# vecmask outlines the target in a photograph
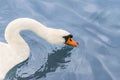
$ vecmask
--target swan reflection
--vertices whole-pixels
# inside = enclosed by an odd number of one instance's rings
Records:
[[[68,63],[71,61],[69,60],[65,60],[70,57],[71,57],[71,50],[74,48],[70,46],[65,45],[67,46],[65,46],[60,49],[53,50],[51,54],[50,52],[48,56],[47,62],[40,67],[34,74],[27,76],[29,77],[24,77],[18,76],[17,71],[17,69],[27,64],[28,62],[28,60],[27,60],[20,64],[15,67],[11,70],[9,72],[7,75],[5,80],[31,80],[32,78],[32,80],[44,77],[46,77],[46,74],[51,72],[55,72],[57,68],[61,67],[59,68],[64,69],[66,68],[66,63]],[[24,73],[23,74],[24,76]]]

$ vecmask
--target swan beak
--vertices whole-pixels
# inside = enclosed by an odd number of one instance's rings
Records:
[[[78,42],[74,41],[72,38],[68,38],[66,42],[65,43],[65,44],[76,47],[78,46]]]

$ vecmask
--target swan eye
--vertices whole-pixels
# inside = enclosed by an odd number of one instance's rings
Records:
[[[73,35],[69,35],[70,38],[73,38]]]
[[[65,39],[65,43],[69,38],[73,38],[74,37],[70,34],[66,36],[63,36],[63,38]]]

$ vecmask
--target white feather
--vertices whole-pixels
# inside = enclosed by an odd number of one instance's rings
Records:
[[[20,31],[25,30],[30,30],[36,33],[37,35],[51,43],[58,44],[63,44],[65,41],[63,37],[64,36],[66,36],[70,34],[69,32],[59,29],[57,29],[49,28],[43,25],[39,22],[35,20],[27,18],[21,18],[17,19],[9,23],[5,31],[5,38],[7,42],[7,44],[2,42],[0,42],[0,80],[4,78],[8,71],[17,64],[25,60],[29,57],[30,51],[29,46],[27,44],[20,35]]]

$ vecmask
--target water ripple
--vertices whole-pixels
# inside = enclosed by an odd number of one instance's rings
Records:
[[[50,27],[57,28],[61,28],[66,30],[72,33],[75,40],[79,41],[79,46],[73,49],[72,47],[65,46],[53,45],[48,43],[44,40],[40,38],[35,34],[30,31],[24,31],[20,33],[29,45],[31,50],[31,54],[28,60],[16,66],[11,70],[9,72],[7,75],[5,80],[118,80],[120,79],[119,74],[120,76],[120,59],[119,61],[120,56],[119,51],[120,53],[120,25],[119,20],[120,22],[120,18],[119,13],[120,15],[119,7],[120,1],[118,0],[39,0],[41,1],[35,0],[21,0],[17,1],[13,0],[3,0],[0,4],[0,33],[1,35],[0,40],[5,42],[4,37],[3,37],[6,26],[10,21],[16,18],[23,17],[28,17],[33,18],[39,21],[45,25]]]

